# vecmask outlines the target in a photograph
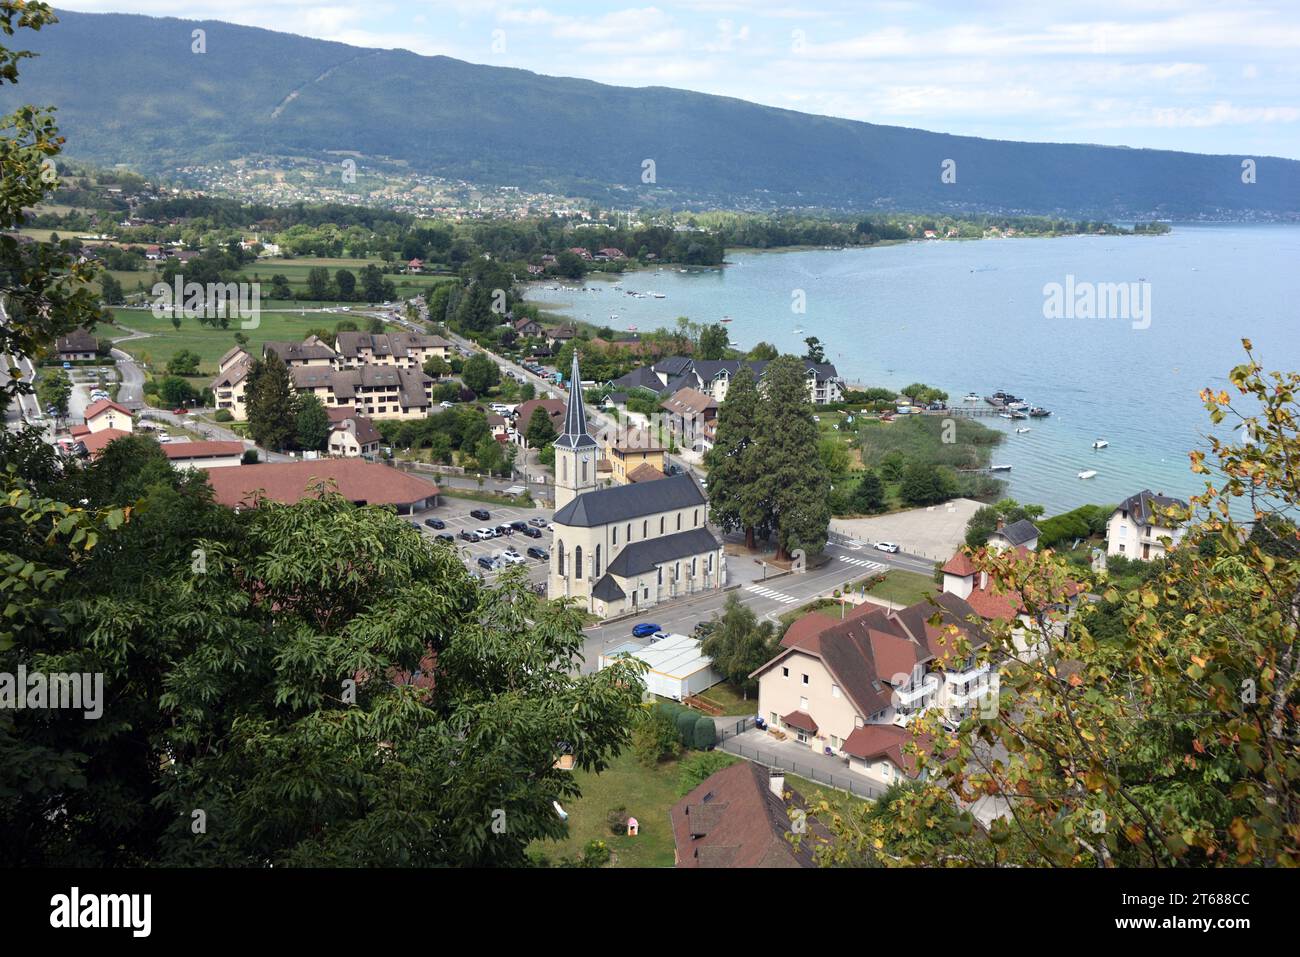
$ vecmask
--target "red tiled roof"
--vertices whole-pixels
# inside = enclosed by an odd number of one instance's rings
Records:
[[[818,729],[817,723],[805,712],[796,710],[782,717],[783,723],[791,727],[811,733],[816,733]]]
[[[119,438],[133,434],[121,429],[108,428],[95,432],[89,432],[79,435],[74,432],[74,436],[85,445],[87,451],[92,458],[97,458],[110,443]]]
[[[977,570],[970,556],[964,552],[959,551],[941,568],[944,573],[963,577],[974,575]]]
[[[131,411],[125,407],[111,400],[106,399],[102,399],[95,402],[86,408],[84,415],[84,419],[88,421],[110,408],[114,409],[128,416],[131,416]]]
[[[630,483],[634,483],[652,481],[665,478],[665,474],[660,470],[652,465],[648,462],[643,462],[627,474],[627,478]]]
[[[910,776],[915,776],[917,772],[916,755],[903,752],[903,745],[914,739],[910,730],[892,725],[870,724],[855,729],[844,742],[841,749],[844,753],[865,760],[871,760],[882,757],[887,758]],[[915,740],[924,749],[930,740],[927,736],[919,736]]]
[[[308,486],[333,479],[339,493],[350,501],[369,504],[409,505],[439,494],[436,485],[384,465],[354,459],[321,459],[313,461],[257,464],[211,470],[207,476],[217,502],[230,507],[253,503],[255,493],[261,490],[267,500],[293,504],[307,495]]]

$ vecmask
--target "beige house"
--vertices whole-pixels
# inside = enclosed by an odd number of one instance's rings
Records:
[[[77,328],[65,336],[58,337],[56,344],[58,358],[62,361],[73,361],[92,360],[96,358],[98,346],[97,340],[93,334],[83,328]]]
[[[988,539],[987,546],[991,551],[1000,551],[1009,548],[1023,547],[1029,550],[1036,550],[1040,532],[1034,523],[1026,519],[1019,520],[1009,525],[1005,525],[1003,521],[999,519],[995,530]]]
[[[236,346],[226,353],[219,362],[219,373],[211,384],[216,403],[216,408],[229,411],[236,420],[242,421],[247,418],[246,393],[249,372],[252,365],[252,357],[240,347]]]
[[[692,477],[684,474],[644,483],[597,488],[598,446],[588,431],[580,389],[570,389],[563,431],[556,441],[556,508],[548,594],[550,598],[579,598],[592,613],[607,618],[723,586],[727,580],[722,545],[707,528],[707,499]],[[570,382],[581,382],[575,354]]]
[[[662,474],[664,470],[664,458],[665,448],[649,429],[618,429],[610,438],[604,450],[604,457],[609,461],[611,478],[615,484],[629,484],[632,480],[629,476],[641,466],[648,465]]]
[[[1185,534],[1185,529],[1167,515],[1170,510],[1182,511],[1187,509],[1187,502],[1144,489],[1124,501],[1115,509],[1107,523],[1107,557],[1121,556],[1132,559],[1151,560],[1164,557],[1169,549],[1177,545]],[[1169,539],[1168,547],[1162,539]]]
[[[263,355],[274,352],[291,369],[300,367],[313,368],[329,368],[335,366],[337,357],[334,349],[317,336],[310,336],[301,343],[287,342],[265,342],[263,348]]]
[[[134,431],[134,424],[131,412],[125,407],[111,400],[104,399],[95,402],[86,408],[84,415],[85,428],[92,433],[108,429],[114,429],[130,433]]]
[[[310,393],[316,395],[327,410],[339,407],[353,408],[361,415],[379,419],[405,419],[426,417],[431,406],[433,380],[421,371],[395,366],[364,365],[356,368],[342,369],[297,366],[290,369],[293,386],[299,394]]]

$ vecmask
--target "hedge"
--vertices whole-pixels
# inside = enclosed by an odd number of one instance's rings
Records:
[[[1094,505],[1085,505],[1071,511],[1040,521],[1038,525],[1040,533],[1039,540],[1039,547],[1052,547],[1063,542],[1070,543],[1077,539],[1103,534],[1109,517],[1113,511],[1113,507]]]
[[[713,719],[707,716],[701,716],[696,719],[693,731],[693,748],[703,751],[713,748],[716,743],[716,729]]]

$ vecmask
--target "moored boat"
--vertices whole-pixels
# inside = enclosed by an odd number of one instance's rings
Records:
[[[1108,441],[1103,439],[1098,439],[1092,443],[1092,448],[1095,450],[1099,450],[1108,447]]]
[[[1093,478],[1098,474],[1097,470],[1093,470],[1085,470],[1078,473],[1078,479],[1089,479]]]

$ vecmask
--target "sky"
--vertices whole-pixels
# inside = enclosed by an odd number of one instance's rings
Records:
[[[1220,0],[1037,0],[1033,2],[912,2],[908,0],[703,0],[675,3],[461,0],[322,2],[307,0],[187,0],[180,15],[187,19],[214,19],[370,47],[392,48],[628,86],[662,85],[740,98],[777,107],[879,123],[1000,139],[1106,144],[1300,159],[1300,0],[1237,3]],[[178,16],[175,0],[63,0],[57,9]]]

